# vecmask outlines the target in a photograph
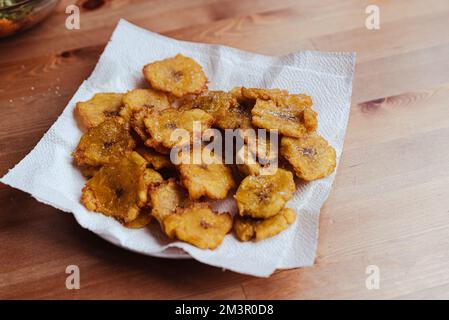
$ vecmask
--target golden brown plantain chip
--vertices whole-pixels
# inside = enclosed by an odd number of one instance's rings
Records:
[[[103,166],[86,184],[82,191],[81,201],[85,206],[89,210],[102,213],[108,216],[111,216],[124,223],[132,221],[136,219],[140,212],[140,207],[144,206],[147,200],[148,181],[145,177],[145,162],[142,163],[135,153],[133,152]]]
[[[273,159],[273,161],[265,161],[262,163],[259,162],[254,152],[249,149],[248,145],[245,144],[241,149],[237,151],[236,156],[236,160],[238,170],[242,173],[246,175],[256,175],[263,174],[265,175],[274,173],[278,166],[277,163],[277,159]]]
[[[151,137],[146,143],[149,146],[154,147],[161,146],[166,148],[170,148],[190,143],[194,140],[193,134],[198,135],[197,138],[201,139],[201,135],[206,129],[210,128],[214,120],[212,116],[200,109],[193,109],[180,111],[175,109],[167,109],[163,111],[152,111],[144,120],[147,131]],[[176,129],[180,129],[189,134],[187,141],[172,140],[172,134],[174,134]],[[198,130],[194,133],[194,124],[198,126]]]
[[[230,109],[236,106],[237,102],[235,98],[229,93],[222,91],[208,91],[203,94],[198,96],[192,100],[185,103],[180,107],[180,110],[186,110],[196,108],[206,111],[209,114],[217,121],[223,121],[226,117]]]
[[[281,153],[293,167],[295,172],[298,177],[306,181],[310,181],[322,178],[328,176],[334,171],[336,164],[336,153],[334,148],[322,137],[315,133],[311,133],[298,138],[283,137],[281,141]]]
[[[77,102],[75,112],[76,112],[83,125],[87,130],[98,125],[108,119],[114,116],[117,116],[122,105],[122,100],[123,94],[119,93],[96,93],[90,100],[82,102]]]
[[[151,89],[135,89],[125,93],[122,100],[123,102],[123,107],[120,111],[120,116],[127,120],[130,120],[134,112],[140,111],[142,108],[146,108],[158,110],[163,110],[170,107],[170,104],[167,96],[165,93]]]
[[[189,200],[188,195],[186,191],[178,182],[173,179],[168,180],[164,181],[158,185],[151,187],[149,191],[150,203],[152,210],[151,214],[161,225],[163,228],[163,223],[164,218],[170,215],[175,213],[177,208],[181,208],[188,204]]]
[[[277,169],[274,174],[269,175],[247,176],[240,185],[235,195],[240,216],[250,216],[254,218],[268,218],[277,214],[282,209],[285,204],[292,196],[295,190],[295,186],[292,173],[283,169]]]
[[[279,141],[279,136],[271,137],[272,133],[271,135],[268,131],[264,135],[257,131],[264,129],[247,129],[245,130],[240,130],[239,133],[251,152],[256,155],[259,160],[266,162],[269,160],[276,160],[279,155],[278,147]],[[272,138],[277,140],[271,140]]]
[[[190,161],[186,163],[181,163],[178,167],[183,185],[188,189],[190,199],[195,200],[205,196],[211,199],[225,199],[230,189],[234,187],[235,183],[233,178],[231,169],[224,164],[221,158],[212,153],[206,148],[192,148],[190,155]],[[206,161],[204,157],[209,157]],[[194,161],[195,159],[200,161]]]
[[[316,113],[304,104],[291,103],[287,103],[282,99],[278,101],[270,100],[264,100],[258,99],[252,111],[252,122],[255,126],[269,130],[278,130],[280,134],[295,137],[299,137],[311,130],[315,130],[316,126],[309,124],[312,122],[311,118],[316,117]],[[306,112],[308,124],[306,126],[304,115]]]
[[[177,97],[181,97],[190,94],[198,94],[207,88],[207,79],[201,66],[194,59],[178,54],[176,56],[148,64],[143,69],[143,73],[145,78],[153,88],[159,90],[170,93]]]
[[[295,221],[296,215],[294,211],[288,208],[283,208],[278,214],[266,219],[258,220],[251,218],[238,216],[234,220],[234,226],[233,224],[234,231],[238,239],[242,241],[249,241],[253,239],[256,241],[260,241],[267,238],[275,236],[284,230]]]
[[[220,245],[226,235],[232,228],[232,216],[228,213],[217,213],[213,211],[207,203],[194,203],[183,209],[177,209],[176,213],[166,217],[163,221],[165,231],[170,238],[176,238],[203,249],[214,249]]]
[[[111,162],[114,158],[119,157],[126,153],[131,151],[135,147],[135,143],[131,136],[124,120],[118,117],[114,117],[103,122],[97,126],[92,128],[82,136],[76,150],[72,153],[75,163],[80,166],[100,166]]]
[[[156,170],[158,170],[166,168],[170,169],[175,168],[174,164],[170,161],[170,157],[168,155],[162,154],[150,148],[145,148],[141,147],[143,148],[138,148],[136,151]]]

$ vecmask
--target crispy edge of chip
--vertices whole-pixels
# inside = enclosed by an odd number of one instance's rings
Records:
[[[293,137],[300,137],[307,133],[308,129],[304,123],[303,115],[304,113],[304,109],[309,108],[304,106],[302,111],[299,106],[296,112],[299,114],[292,116],[282,114],[292,109],[286,105],[280,104],[273,100],[267,100],[257,99],[256,103],[252,111],[252,124],[257,127],[269,130],[278,130],[280,134]],[[309,113],[310,117],[313,113]]]
[[[135,112],[139,111],[143,108],[149,108],[158,110],[162,110],[170,108],[170,103],[168,97],[166,93],[149,88],[137,88],[129,91],[123,95],[122,102],[123,106],[119,113],[125,120],[130,120]],[[142,100],[146,100],[142,105]],[[147,97],[141,97],[145,95]]]
[[[120,108],[122,107],[122,100],[123,94],[121,93],[105,92],[107,93],[98,93],[93,95],[89,100],[77,102],[75,108],[75,118],[81,122],[83,128],[87,130],[98,125],[105,120],[113,116],[118,116]],[[103,120],[97,121],[99,120],[92,119],[91,108],[97,104],[104,104],[99,108],[104,110],[101,112],[103,115]]]
[[[296,213],[292,209],[284,207],[278,214],[266,219],[255,219],[248,217],[235,216],[233,227],[236,237],[241,241],[250,241],[252,240],[259,241],[278,235],[289,227],[296,219]]]
[[[220,213],[213,211],[210,205],[205,202],[194,202],[184,208],[178,208],[175,214],[167,216],[164,220],[164,228],[166,233],[169,238],[173,239],[175,238],[184,242],[186,242],[202,249],[216,249],[222,242],[225,236],[232,230],[233,218],[231,214],[227,212]],[[216,218],[221,220],[218,227],[223,228],[221,234],[215,233],[214,235],[218,237],[215,241],[209,242],[197,234],[195,235],[184,234],[179,228],[176,220],[182,219],[182,216],[188,214],[195,210],[206,210],[207,214],[215,215]],[[206,230],[210,227],[207,219],[200,219],[199,224],[200,228],[204,228]],[[172,222],[175,226],[169,226]],[[189,229],[187,233],[192,232]]]
[[[288,200],[292,197],[296,187],[293,179],[293,175],[290,171],[278,168],[277,168],[273,174],[255,176],[251,175],[247,176],[240,184],[234,196],[237,203],[238,212],[240,216],[249,216],[255,218],[268,218],[277,214],[283,207]],[[269,192],[270,195],[276,193],[277,197],[275,198],[276,202],[272,202],[262,207],[261,201],[257,202],[255,206],[251,203],[249,209],[247,200],[245,197],[249,194],[259,199],[262,197],[266,198],[266,192]],[[279,191],[279,179],[286,179],[284,187]],[[269,205],[274,207],[273,212],[267,212]],[[263,191],[261,195],[256,195],[256,191]]]
[[[181,181],[188,191],[190,199],[197,200],[204,196],[214,200],[225,199],[230,190],[235,187],[235,182],[232,174],[232,170],[220,159],[214,155],[212,155],[217,161],[211,164],[186,164],[182,163],[177,166],[181,177]],[[211,173],[209,170],[208,174],[204,173],[204,179],[199,179],[199,182],[194,175],[199,171],[204,171],[216,168],[218,169],[213,171],[219,171],[221,178],[215,176],[216,180],[221,179],[222,184],[220,188],[216,188],[219,190],[210,190],[215,187],[208,184],[211,178]],[[203,147],[201,151],[206,150]],[[192,175],[191,173],[195,171]]]
[[[336,166],[336,152],[332,145],[323,137],[314,132],[300,138],[284,137],[281,140],[281,152],[282,156],[286,159],[293,168],[296,176],[303,180],[308,182],[326,177],[330,175],[335,170]],[[300,148],[300,144],[303,143],[309,144],[308,139],[316,139],[322,146],[326,151],[330,153],[330,157],[332,158],[331,163],[327,168],[328,169],[318,174],[312,175],[305,173],[303,168],[300,168],[297,162],[297,158],[301,157],[298,148]],[[303,157],[307,157],[304,154]]]
[[[258,99],[267,100],[275,98],[281,96],[286,96],[290,93],[286,90],[276,88],[272,89],[271,89],[249,88],[243,87],[241,89],[241,95],[242,97],[247,99],[254,100]]]
[[[175,213],[178,207],[182,207],[190,203],[187,192],[179,182],[172,178],[171,178],[158,184],[151,186],[149,190],[149,202],[152,209],[151,215],[158,221],[163,231],[165,232],[164,228],[163,223],[164,218],[170,215]],[[174,205],[173,208],[168,209],[162,207],[166,207],[161,203],[158,202],[161,200],[174,200],[172,199],[166,199],[168,198],[160,199],[159,193],[166,190],[163,189],[167,188],[172,190],[170,191],[176,193],[175,197],[174,195],[175,201],[180,201]]]

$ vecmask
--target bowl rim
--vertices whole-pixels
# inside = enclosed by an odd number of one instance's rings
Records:
[[[3,7],[0,7],[0,11],[4,10],[8,10],[13,9],[20,6],[31,2],[40,1],[46,1],[44,0],[22,0],[12,5]]]

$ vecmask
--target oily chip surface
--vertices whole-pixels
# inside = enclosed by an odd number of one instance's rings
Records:
[[[214,249],[220,245],[226,235],[232,228],[232,216],[228,213],[217,213],[213,211],[207,203],[194,203],[185,208],[177,210],[175,214],[167,216],[163,222],[165,231],[170,238],[176,238],[203,249]]]
[[[186,206],[189,202],[188,194],[181,184],[173,179],[170,179],[162,182],[158,185],[151,187],[149,191],[150,204],[152,209],[151,214],[161,225],[163,228],[163,222],[166,217],[175,213],[177,209]]]
[[[96,126],[105,121],[105,120],[118,115],[119,111],[122,106],[122,100],[123,94],[119,93],[97,93],[89,100],[82,102],[78,102],[76,105],[75,112],[85,128],[89,129]]]
[[[120,116],[127,120],[131,118],[133,113],[139,111],[143,108],[155,109],[158,110],[163,110],[170,107],[170,103],[166,94],[162,92],[151,89],[136,89],[129,91],[123,95],[122,103],[123,101],[123,107],[120,111]]]
[[[153,88],[159,90],[173,94],[176,97],[181,97],[190,94],[200,94],[207,86],[207,79],[201,66],[194,59],[178,54],[176,56],[148,64],[143,69],[143,73],[145,78]]]
[[[226,110],[225,115],[219,118],[216,123],[217,126],[222,129],[245,129],[252,128],[251,115],[251,108],[247,105],[242,103],[238,103]]]
[[[214,118],[215,122],[219,121],[223,121],[227,116],[229,109],[234,108],[237,104],[236,99],[229,93],[222,91],[208,91],[201,95],[200,95],[181,106],[182,110],[186,109],[190,109],[197,108],[203,110],[209,114]]]
[[[323,178],[329,175],[335,170],[336,162],[336,151],[324,138],[315,133],[311,133],[299,138],[283,137],[281,141],[281,153],[293,167],[295,172],[298,177],[306,181],[310,181]]]
[[[279,99],[279,101],[258,99],[252,111],[252,122],[255,126],[269,130],[278,130],[279,133],[286,136],[299,137],[311,130],[315,130],[316,126],[309,124],[312,120],[309,118],[316,118],[316,113],[304,104],[300,103],[287,103],[288,99]],[[307,112],[307,119],[308,123],[306,124],[304,120],[304,113]]]
[[[248,176],[243,180],[238,189],[235,196],[239,213],[242,216],[249,216],[255,218],[268,218],[274,216],[283,208],[285,204],[292,196],[295,189],[295,184],[293,178],[293,174],[289,171],[278,168],[274,174],[268,175]]]
[[[82,191],[81,201],[89,210],[102,213],[108,216],[111,216],[124,223],[127,223],[136,219],[140,212],[140,207],[145,205],[148,186],[144,179],[145,169],[145,165],[135,160],[133,156],[129,155],[123,157],[118,161],[114,161],[103,166],[86,184]]]
[[[190,154],[190,160],[185,163],[181,163],[178,167],[183,185],[188,189],[190,199],[195,200],[199,199],[204,196],[215,200],[227,198],[226,197],[228,193],[235,185],[231,169],[223,163],[222,159],[211,153],[205,148],[194,148]],[[207,161],[203,161],[202,154],[203,152],[211,156]]]
[[[296,214],[292,209],[284,208],[277,214],[269,218],[260,220],[239,216],[234,219],[233,229],[238,239],[242,241],[249,241],[253,239],[256,241],[260,241],[267,238],[272,237],[287,229],[296,219]]]
[[[175,109],[167,109],[163,111],[153,111],[144,119],[144,123],[151,140],[148,146],[157,146],[159,145],[166,148],[170,148],[192,142],[194,131],[194,125],[198,125],[198,130],[195,134],[199,135],[207,129],[210,128],[214,120],[212,116],[206,112],[200,109],[194,109],[179,111]],[[178,129],[184,129],[189,135],[189,139],[180,141],[172,138],[172,134]]]
[[[76,164],[80,166],[100,166],[108,163],[120,156],[131,151],[135,147],[135,143],[130,134],[127,126],[123,119],[118,117],[114,117],[103,122],[97,126],[92,128],[82,136],[76,149],[72,155]]]

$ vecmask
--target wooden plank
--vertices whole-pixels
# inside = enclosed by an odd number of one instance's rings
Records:
[[[117,248],[78,226],[71,216],[39,203],[28,194],[0,185],[0,241],[5,244],[0,249],[0,298],[22,298],[249,299],[308,298],[401,298],[410,299],[447,298],[449,279],[446,271],[449,266],[449,201],[446,194],[449,187],[449,107],[449,44],[446,31],[449,26],[449,2],[442,0],[421,1],[315,0],[198,0],[186,1],[164,0],[127,0],[105,1],[104,6],[89,10],[82,7],[81,30],[71,31],[64,28],[65,8],[73,0],[63,0],[54,15],[35,29],[13,38],[0,40],[0,109],[0,176],[28,153],[56,119],[79,85],[91,73],[117,21],[122,17],[145,28],[179,39],[223,44],[266,54],[281,54],[304,49],[356,51],[358,56],[353,93],[353,102],[343,155],[333,190],[322,211],[317,262],[315,267],[277,272],[270,279],[261,279],[232,273],[191,261],[177,261],[145,257]],[[364,27],[365,6],[376,3],[381,8],[381,30],[371,32]],[[81,290],[67,290],[65,269],[68,264],[77,264],[81,271]],[[368,290],[365,285],[367,265],[377,265],[380,269],[380,290]]]

